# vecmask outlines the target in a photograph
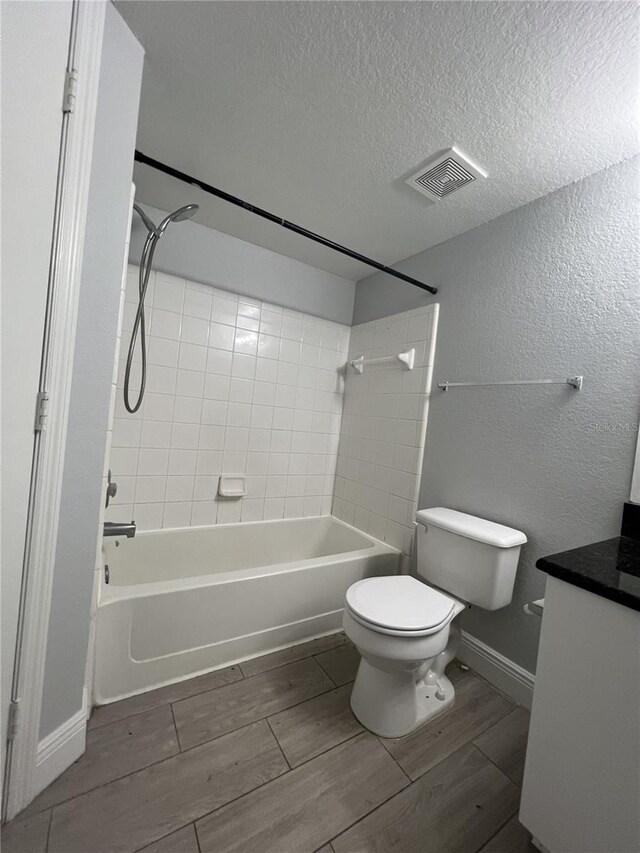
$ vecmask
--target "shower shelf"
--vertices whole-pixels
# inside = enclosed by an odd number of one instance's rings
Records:
[[[404,352],[399,353],[395,355],[381,357],[367,358],[360,356],[349,361],[349,366],[358,373],[362,374],[365,366],[369,366],[387,363],[393,363],[398,362],[402,365],[404,369],[411,370],[414,368],[415,356],[415,349],[412,348]]]

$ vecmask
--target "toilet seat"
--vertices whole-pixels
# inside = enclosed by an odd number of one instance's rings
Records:
[[[374,631],[395,636],[408,637],[426,636],[437,632],[447,625],[455,615],[457,601],[408,575],[393,576],[364,579],[353,584],[348,590],[346,596],[346,607],[356,621]]]

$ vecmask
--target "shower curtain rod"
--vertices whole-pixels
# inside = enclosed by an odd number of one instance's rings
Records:
[[[257,215],[299,235],[361,262],[389,275],[411,284],[433,294],[438,293],[436,288],[384,265],[376,261],[285,219],[252,204],[146,155],[137,149],[134,156],[136,161],[155,169],[176,179],[197,187],[203,191],[244,209],[248,212]]]

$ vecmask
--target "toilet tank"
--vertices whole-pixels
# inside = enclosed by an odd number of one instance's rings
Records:
[[[417,511],[417,572],[430,583],[470,604],[489,610],[502,608],[511,602],[516,571],[522,544],[527,542],[526,536],[520,531],[483,519],[447,508],[439,507]]]

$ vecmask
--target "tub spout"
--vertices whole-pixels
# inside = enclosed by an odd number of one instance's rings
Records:
[[[125,536],[128,538],[134,538],[136,531],[136,525],[133,519],[130,523],[118,522],[104,522],[103,529],[103,536],[106,537]]]

